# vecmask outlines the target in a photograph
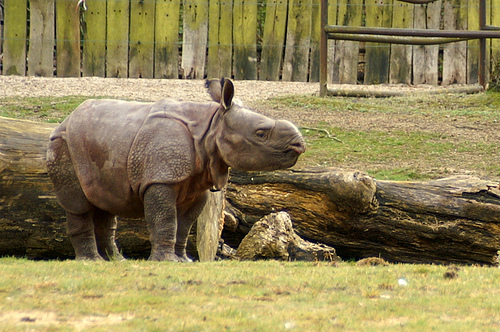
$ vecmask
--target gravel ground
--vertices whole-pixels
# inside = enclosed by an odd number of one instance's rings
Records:
[[[0,76],[0,97],[17,96],[35,97],[40,96],[57,96],[80,95],[92,97],[97,96],[105,96],[122,99],[152,101],[167,98],[182,100],[201,101],[209,99],[205,89],[203,80],[170,80],[148,79],[126,79],[87,77],[79,78],[52,78],[9,76]],[[260,100],[281,95],[298,94],[317,94],[319,90],[319,83],[313,83],[252,81],[235,81],[236,97],[246,103],[256,100]]]
[[[166,98],[171,98],[179,100],[208,100],[203,80],[181,80],[171,79],[167,80],[153,79],[125,79],[92,77],[70,78],[25,77],[17,76],[0,76],[0,97],[17,96],[35,97],[40,96],[59,96],[80,95],[92,97],[97,96],[104,96],[123,99],[134,100],[153,101]],[[319,83],[252,81],[242,81],[235,81],[236,97],[245,103],[266,99],[282,95],[301,94],[319,94]],[[418,92],[426,92],[443,88],[425,85],[419,86],[395,85],[329,85],[329,89],[337,89],[363,91],[392,91],[413,93]]]

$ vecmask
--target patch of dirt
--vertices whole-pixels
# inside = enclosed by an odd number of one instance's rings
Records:
[[[85,316],[78,318],[72,318],[69,320],[61,319],[55,312],[37,311],[10,311],[0,314],[0,326],[16,326],[17,328],[21,327],[28,331],[29,331],[43,327],[48,328],[53,327],[70,326],[79,331],[83,331],[98,326],[104,327],[121,323],[124,321],[134,318],[113,314],[106,316]]]

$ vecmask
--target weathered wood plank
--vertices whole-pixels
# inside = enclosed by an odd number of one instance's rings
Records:
[[[4,20],[4,27],[3,62],[3,75],[26,75],[27,25],[27,0],[5,0],[4,3],[5,15]]]
[[[438,85],[438,61],[439,45],[434,45],[430,46],[413,46],[413,84],[423,84]],[[438,0],[437,1],[424,5],[415,5],[414,16],[414,28],[427,29],[439,29],[442,1]]]
[[[260,66],[260,71],[259,80],[265,80],[275,81],[279,80],[283,61],[283,47],[285,42],[285,38],[287,15],[288,0],[268,0],[266,4],[266,13],[263,36],[262,47],[262,54]]]
[[[391,45],[390,66],[389,83],[392,84],[402,83],[407,84],[411,84],[412,78],[411,80],[412,46],[410,45]],[[392,25],[395,28],[407,28],[411,29],[413,26],[413,13],[414,5],[398,1],[394,2]]]
[[[389,78],[390,45],[378,43],[366,43],[365,64],[366,62],[365,69],[364,84],[376,84],[387,83]],[[370,27],[390,27],[392,18],[392,0],[365,0],[366,12],[366,25]]]
[[[464,84],[467,82],[467,42],[461,42],[457,43],[445,44],[443,47],[443,72],[442,85],[447,85],[455,83]],[[467,6],[463,6],[461,0],[449,0],[444,2],[444,15],[443,22],[445,30],[467,30]]]
[[[155,17],[155,3],[153,2],[140,0],[130,0],[130,31],[129,54],[129,77],[134,78],[153,78],[154,74],[154,24],[152,24]]]
[[[94,76],[103,77],[105,76],[106,42],[106,2],[99,0],[87,0],[86,5],[88,9],[84,15],[85,21],[83,41],[82,40],[83,45],[82,70],[83,76]]]
[[[492,77],[492,79],[496,79],[498,82],[500,71],[500,39],[491,39],[491,72],[495,74],[495,77]],[[495,0],[489,1],[491,13],[491,25],[500,26],[500,6],[496,5]]]
[[[319,82],[320,52],[320,43],[321,29],[320,20],[321,12],[320,8],[321,0],[312,0],[312,14],[311,29],[310,52],[310,56],[309,75],[308,82]]]
[[[129,30],[129,1],[109,0],[107,3],[107,16],[106,39],[107,44],[106,61],[106,77],[111,77],[124,78],[128,77],[128,61],[129,57],[128,52]]]
[[[3,6],[0,6],[0,21],[3,21],[4,19],[4,10]],[[3,54],[3,47],[4,39],[2,38],[0,38],[0,54]],[[3,32],[4,30],[4,25],[2,24],[0,24],[0,36],[4,36]],[[0,74],[2,74],[2,68],[0,68]]]
[[[467,84],[473,84],[478,83],[479,79],[479,40],[472,40],[467,42]],[[479,2],[476,0],[469,0],[469,5],[467,6],[468,12],[468,30],[479,30]]]
[[[235,0],[233,7],[233,43],[234,57],[233,70],[235,79],[244,79],[253,80],[257,79],[257,21],[258,3],[254,0]]]
[[[232,8],[232,2],[228,1],[217,1],[210,1],[209,8],[208,48],[207,75],[208,78],[232,77],[232,19],[233,15]]]
[[[338,64],[335,63],[336,57],[335,58],[336,48],[336,44],[338,41],[329,39],[327,43],[327,83],[338,83],[338,79],[336,79],[338,70]],[[339,7],[342,4],[337,4],[337,0],[328,0],[328,25],[337,25],[337,15],[338,11],[340,11]]]
[[[359,44],[359,42],[338,40],[336,42],[334,60],[334,67],[332,82],[334,83],[349,84],[356,84],[358,76]],[[345,26],[361,26],[363,13],[363,0],[350,0],[346,2],[339,3],[338,16],[338,24]]]
[[[175,79],[179,78],[179,26],[180,4],[179,0],[158,0],[156,3],[155,16],[155,38],[154,61],[154,78],[162,78]]]
[[[28,55],[28,67],[27,72],[28,76],[40,76],[49,77],[53,76],[54,70],[54,50],[55,38],[54,13],[55,5],[54,0],[30,0],[30,35]]]
[[[199,216],[196,223],[196,246],[200,262],[201,261],[214,261],[219,244],[219,240],[221,235],[224,222],[225,194],[224,189],[223,191],[213,192],[209,192],[208,195],[207,203]]]
[[[205,77],[205,68],[208,26],[208,2],[203,0],[184,0],[183,15],[183,40],[181,72],[183,78],[201,79]]]
[[[307,81],[309,64],[309,56],[311,36],[312,12],[312,0],[289,0],[289,6],[288,23],[286,41],[285,57],[283,67],[283,73],[282,77],[284,81]]]
[[[62,77],[80,77],[81,56],[80,51],[80,15],[79,11],[75,10],[75,3],[70,1],[56,1],[56,68],[57,76]]]

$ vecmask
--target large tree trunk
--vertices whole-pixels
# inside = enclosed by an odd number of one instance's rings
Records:
[[[233,171],[227,189],[226,226],[223,233],[224,242],[236,248],[255,222],[270,213],[284,210],[290,213],[296,233],[309,240],[324,243],[335,248],[339,256],[345,259],[379,256],[391,261],[419,263],[467,263],[496,264],[500,241],[500,192],[498,182],[490,182],[471,177],[459,177],[423,182],[378,181],[360,172],[321,168],[323,169],[291,170],[270,173]],[[27,256],[31,258],[64,258],[74,256],[66,235],[63,211],[56,201],[45,168],[44,158],[49,135],[55,125],[0,118],[0,255]],[[147,257],[150,249],[146,224],[139,220],[120,220],[118,232],[118,243],[127,257]],[[207,223],[198,226],[197,246],[204,246],[203,260],[212,260],[219,230],[217,212],[208,212]],[[224,205],[219,192],[213,198],[216,203],[208,207]]]
[[[500,196],[499,183],[485,181],[474,177],[462,176],[423,182],[378,181],[360,172],[334,169],[318,169],[314,170],[291,170],[272,173],[246,172],[232,172],[231,181],[227,193],[228,207],[240,223],[234,232],[225,232],[226,243],[237,242],[252,224],[263,216],[275,211],[286,210],[291,216],[294,227],[299,235],[309,240],[321,242],[334,247],[341,258],[359,258],[375,256],[396,262],[427,263],[466,263],[497,264],[497,255],[500,248]]]

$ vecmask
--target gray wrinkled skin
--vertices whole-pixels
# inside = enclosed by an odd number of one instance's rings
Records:
[[[152,246],[150,260],[190,261],[186,254],[186,243],[190,228],[205,205],[207,191],[211,188],[220,189],[227,183],[229,167],[242,170],[274,170],[292,167],[305,149],[304,141],[297,128],[288,121],[270,119],[233,103],[234,87],[230,80],[207,82],[208,90],[214,102],[202,103],[161,100],[155,103],[145,103],[110,100],[88,100],[83,103],[52,133],[47,154],[48,173],[54,185],[58,200],[67,213],[67,229],[78,259],[122,258],[115,243],[116,217],[146,217]]]

